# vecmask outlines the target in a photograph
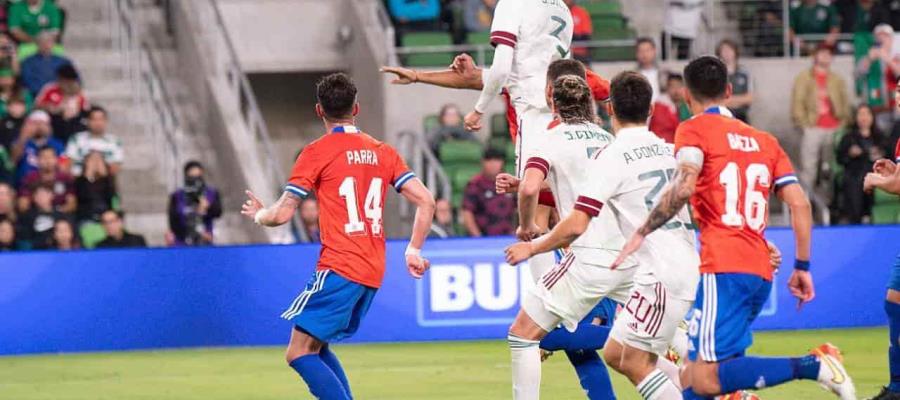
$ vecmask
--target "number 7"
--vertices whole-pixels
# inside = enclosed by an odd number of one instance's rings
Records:
[[[558,41],[562,43],[562,39],[559,36],[562,31],[566,28],[567,22],[562,18],[558,16],[551,16],[551,20],[558,23],[559,27],[550,33],[551,36],[555,37]],[[556,48],[560,55],[560,56],[564,58],[568,54],[568,50],[561,45],[557,45]]]

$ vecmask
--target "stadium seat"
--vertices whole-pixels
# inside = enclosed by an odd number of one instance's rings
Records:
[[[423,118],[423,133],[427,134],[434,131],[438,128],[439,124],[439,116],[435,114],[431,114],[433,115],[428,115]]]
[[[616,0],[608,0],[604,1],[585,2],[580,5],[592,16],[603,15],[622,15],[622,10],[621,3]]]
[[[508,121],[507,122],[506,114],[501,113],[499,114],[495,114],[491,116],[491,137],[494,138],[502,137],[505,138],[509,138],[510,136]]]
[[[429,46],[447,46],[452,45],[452,40],[450,34],[439,32],[411,32],[403,35],[401,42],[403,47],[411,48]],[[453,56],[453,52],[422,52],[424,53],[409,54],[404,57],[405,63],[408,66],[418,67],[427,66],[447,66],[452,62]]]
[[[872,222],[876,224],[895,224],[900,222],[900,198],[895,195],[887,193],[881,190],[875,190],[874,195],[874,204],[872,210]]]
[[[479,164],[481,159],[483,150],[482,146],[479,142],[456,140],[449,140],[444,142],[440,145],[439,152],[440,158],[443,164],[448,165],[454,165],[458,164],[465,165]]]
[[[106,232],[100,224],[91,222],[89,223],[82,224],[78,231],[84,248],[90,249],[95,248],[98,243],[106,238]]]
[[[592,15],[591,20],[595,31],[602,28],[625,28],[627,25],[627,20],[624,16],[620,15],[606,15],[602,14],[600,15]]]
[[[494,53],[493,47],[490,46],[490,32],[470,32],[467,36],[467,44],[474,45],[483,45],[488,46],[487,49],[484,53],[484,60],[479,60],[479,52],[475,51],[468,52],[480,66],[485,67],[489,66],[492,64]]]

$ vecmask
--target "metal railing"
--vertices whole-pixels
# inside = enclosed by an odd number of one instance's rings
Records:
[[[449,178],[443,168],[441,163],[433,153],[422,134],[411,131],[401,131],[397,137],[397,145],[398,151],[405,155],[410,167],[437,198],[450,200],[452,196],[452,186]],[[400,212],[403,217],[409,216],[411,208],[409,202],[400,202]]]
[[[485,66],[488,54],[493,52],[493,47],[487,43],[482,44],[439,45],[430,46],[398,47],[394,50],[396,55],[401,56],[421,54],[450,53],[455,55],[461,53],[468,53],[472,55],[478,65]],[[618,39],[614,40],[604,40],[578,41],[572,42],[572,48],[578,48],[578,47],[591,49],[600,48],[632,47],[636,42],[632,39]]]
[[[111,20],[111,35],[122,56],[124,73],[129,82],[136,115],[128,119],[132,129],[143,128],[146,137],[154,143],[154,152],[157,156],[159,178],[171,191],[176,188],[180,179],[181,157],[180,146],[183,133],[180,121],[172,106],[172,98],[163,83],[158,65],[151,52],[148,44],[142,41],[136,23],[133,0],[110,0]]]

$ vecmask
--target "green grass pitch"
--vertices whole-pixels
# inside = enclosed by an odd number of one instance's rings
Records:
[[[95,400],[165,399],[173,400],[212,399],[311,399],[298,376],[284,364],[282,348],[227,348],[6,357],[0,357],[0,399],[29,400],[45,399],[60,400],[88,399]],[[503,341],[400,344],[342,345],[333,347],[347,370],[356,398],[363,400],[432,399],[509,399],[511,395],[507,347]],[[884,328],[868,329],[809,331],[782,331],[757,334],[753,353],[763,355],[786,355],[804,353],[808,349],[827,340],[842,348],[848,369],[855,381],[861,399],[874,395],[887,378],[887,334]],[[545,399],[584,399],[572,369],[563,354],[557,354],[544,363],[542,392]],[[757,392],[764,400],[823,399],[835,398],[811,382],[798,382]],[[624,379],[613,373],[619,399],[640,399],[635,391]]]

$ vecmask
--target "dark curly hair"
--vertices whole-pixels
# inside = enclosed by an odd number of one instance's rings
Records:
[[[567,124],[572,124],[592,122],[596,121],[596,115],[594,105],[594,99],[589,86],[584,78],[573,75],[562,75],[553,82],[553,102],[554,108],[560,119]]]

